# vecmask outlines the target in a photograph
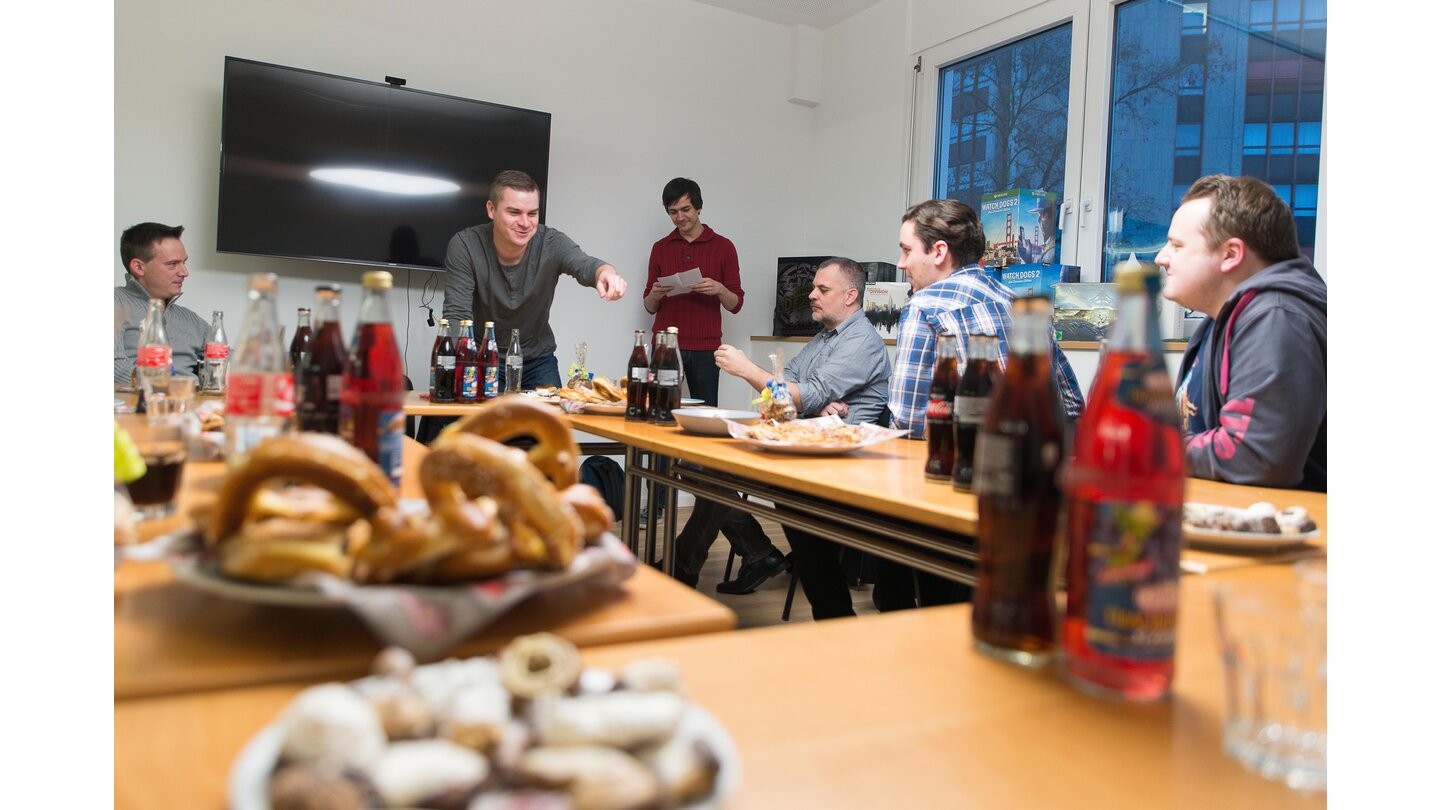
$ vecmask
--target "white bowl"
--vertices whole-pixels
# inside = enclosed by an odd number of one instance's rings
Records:
[[[759,421],[761,417],[759,413],[751,411],[706,408],[679,408],[672,411],[680,426],[690,432],[705,435],[729,437],[729,433],[724,420],[728,419],[735,422],[747,425]]]

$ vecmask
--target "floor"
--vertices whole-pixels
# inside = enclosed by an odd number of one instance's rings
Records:
[[[741,595],[718,594],[714,587],[723,580],[729,551],[728,543],[722,533],[711,548],[710,555],[702,571],[698,588],[701,592],[731,608],[737,614],[737,627],[742,629],[783,624],[782,616],[791,574],[783,573],[768,580],[752,593]],[[862,615],[877,612],[870,599],[871,585],[851,587],[852,602],[856,613]],[[790,618],[791,623],[812,621],[809,603],[805,599],[803,588],[797,585]],[[789,547],[779,523],[762,517],[756,517],[773,543],[782,553],[789,553]],[[683,506],[677,509],[676,522],[677,532],[684,526],[690,515],[691,507]],[[737,573],[741,562],[737,556],[732,574]]]

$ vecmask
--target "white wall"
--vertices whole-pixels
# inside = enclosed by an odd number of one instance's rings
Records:
[[[632,286],[620,303],[604,304],[590,290],[562,280],[551,315],[563,373],[576,341],[588,341],[591,369],[616,376],[628,357],[633,329],[651,326],[639,300],[650,245],[672,228],[659,203],[662,185],[676,174],[695,178],[705,191],[704,221],[736,241],[748,300],[739,315],[724,317],[725,340],[748,347],[748,335],[770,332],[776,257],[810,250],[805,233],[813,110],[790,103],[790,29],[703,4],[671,0],[535,0],[521,4],[476,0],[253,0],[243,4],[205,0],[128,0],[115,8],[115,238],[132,223],[149,220],[185,225],[191,274],[182,303],[208,318],[212,309],[224,309],[234,339],[242,324],[247,273],[272,270],[281,276],[281,319],[293,328],[295,307],[309,304],[316,283],[341,283],[348,333],[358,312],[360,266],[215,253],[214,248],[223,57],[229,55],[371,80],[401,75],[415,88],[552,112],[552,147],[546,218],[592,254],[613,263]],[[399,271],[391,310],[408,345],[408,374],[419,387],[426,383],[432,334],[418,306],[426,271]],[[721,385],[725,402],[749,398],[747,387],[733,380]],[[115,285],[124,281],[117,255],[112,268]]]

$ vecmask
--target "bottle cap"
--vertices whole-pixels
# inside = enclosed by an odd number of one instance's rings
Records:
[[[463,327],[473,326],[473,320],[467,319],[462,319],[459,324]]]
[[[252,273],[249,278],[249,288],[251,291],[264,293],[274,292],[278,285],[278,275],[268,272]]]
[[[383,271],[368,271],[363,274],[362,281],[364,288],[371,289],[387,290],[393,288],[393,277],[391,273]]]
[[[666,332],[672,334],[678,334],[678,327],[672,326],[666,329]]]
[[[298,314],[308,314],[312,311],[307,307],[300,307],[296,310]]]
[[[483,325],[487,328],[493,328],[494,326],[494,322],[492,321],[486,321]]]
[[[449,320],[443,317],[439,319],[438,323],[443,326],[449,324]]]
[[[340,293],[341,289],[339,285],[335,284],[320,284],[315,287],[315,292],[329,292]]]
[[[1127,259],[1119,264],[1114,268],[1113,275],[1117,292],[1122,293],[1145,292],[1147,278],[1158,275],[1158,268],[1152,263],[1139,261],[1132,251]]]

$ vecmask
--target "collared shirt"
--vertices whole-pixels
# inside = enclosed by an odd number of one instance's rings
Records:
[[[483,331],[482,323],[486,320],[495,322],[496,334],[502,341],[514,329],[519,329],[523,356],[526,360],[555,353],[556,344],[549,320],[556,285],[561,274],[572,276],[583,286],[595,287],[597,270],[606,262],[585,254],[568,236],[553,228],[539,224],[518,265],[506,267],[500,263],[494,247],[492,222],[461,230],[450,240],[445,261],[445,294],[443,315],[455,324],[464,319],[474,320],[477,339]]]
[[[925,411],[935,367],[936,342],[939,334],[956,334],[959,373],[963,373],[969,356],[964,337],[969,334],[994,334],[998,339],[1002,370],[1007,358],[1013,292],[978,265],[968,265],[954,271],[950,276],[914,293],[902,311],[896,346],[896,361],[890,384],[889,403],[894,427],[911,431],[911,439],[924,436]],[[1072,419],[1078,417],[1085,403],[1078,382],[1063,353],[1052,342],[1052,366],[1066,412]]]
[[[126,284],[114,288],[116,331],[114,346],[114,380],[116,384],[129,385],[136,360],[139,337],[148,309],[150,296],[134,276],[126,272]],[[174,374],[198,377],[205,339],[210,325],[198,314],[177,303],[180,294],[166,301],[164,320],[166,336],[172,347],[172,361]]]
[[[718,281],[738,297],[732,313],[738,313],[743,306],[744,298],[736,250],[732,242],[702,223],[702,231],[693,242],[687,242],[677,229],[652,245],[643,297],[647,296],[654,285],[665,278],[697,267],[703,276]],[[671,326],[678,327],[678,346],[683,350],[714,351],[722,341],[719,297],[691,292],[662,298],[655,314],[653,330],[658,333]]]
[[[884,412],[886,393],[891,371],[887,350],[883,340],[861,310],[853,313],[832,330],[825,330],[814,336],[784,368],[784,379],[795,383],[799,391],[801,416],[817,416],[823,408],[833,401],[843,401],[850,407],[845,420],[848,424],[877,423]]]

